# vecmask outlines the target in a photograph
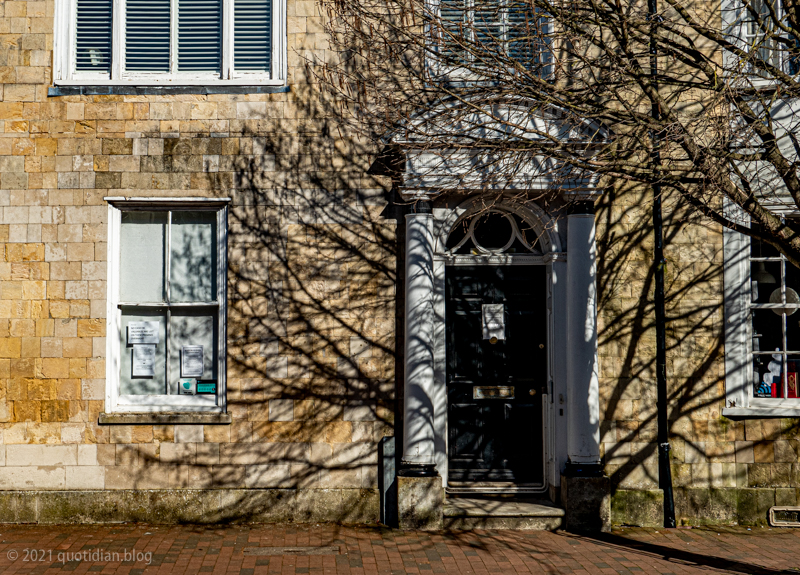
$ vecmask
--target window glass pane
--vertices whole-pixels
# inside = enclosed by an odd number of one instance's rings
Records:
[[[787,340],[787,346],[789,351],[796,351],[800,350],[800,309],[795,309],[787,308],[786,330]],[[788,304],[795,303],[800,303],[800,276],[800,270],[790,263],[786,261],[785,265],[786,301]]]
[[[132,211],[122,213],[121,222],[120,245],[120,302],[164,302],[164,247],[167,212],[146,212]]]
[[[217,260],[216,255],[216,212],[196,212],[174,211],[172,217],[171,258],[170,263],[170,298],[171,302],[215,301],[217,288],[216,275]]]
[[[123,307],[121,313],[121,328],[119,336],[120,354],[120,395],[166,395],[166,315],[164,310],[142,310],[141,308]],[[129,344],[129,335],[147,337],[153,324],[149,323],[130,326],[131,322],[157,322],[158,344]],[[129,326],[134,329],[129,332]]]
[[[755,238],[751,238],[751,257],[780,257],[780,254],[777,249],[770,245]],[[754,229],[758,229],[758,224],[752,224]]]
[[[183,71],[210,71],[219,72],[221,67],[221,0],[179,0],[178,11],[178,70]]]
[[[168,72],[170,68],[170,0],[126,0],[125,51],[126,55],[125,60],[126,69],[132,71],[161,72]]]
[[[779,353],[772,355],[758,355],[754,356],[754,365],[753,374],[754,378],[753,387],[753,397],[758,398],[777,398],[782,397],[782,367]]]
[[[181,365],[183,346],[203,346],[203,374],[201,379],[217,379],[217,345],[218,339],[217,312],[216,308],[210,309],[206,308],[202,310],[190,309],[172,309],[170,332],[171,394],[178,394],[178,383],[182,376]]]
[[[271,0],[235,0],[234,9],[235,13],[234,24],[234,66],[237,71],[269,71],[271,60]]]
[[[769,261],[765,262],[751,262],[751,298],[754,303],[770,303],[770,298],[775,290],[780,290],[781,266],[781,261]]]
[[[78,0],[77,7],[76,52],[76,67],[77,71],[109,72],[111,57],[112,0]]]
[[[759,309],[752,310],[753,326],[753,351],[759,351],[763,352],[776,350],[781,351],[783,347],[782,342],[783,338],[782,333],[782,316],[777,314],[771,309]]]

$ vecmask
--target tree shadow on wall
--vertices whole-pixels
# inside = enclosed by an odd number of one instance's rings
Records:
[[[397,221],[403,212],[389,178],[370,173],[380,150],[372,141],[344,137],[337,104],[313,84],[296,83],[291,98],[283,102],[285,118],[238,120],[226,139],[203,132],[165,144],[163,160],[142,163],[155,171],[185,172],[188,153],[205,155],[203,172],[193,174],[192,187],[232,198],[228,220],[228,323],[227,408],[234,420],[230,426],[205,426],[205,444],[219,444],[218,453],[198,443],[193,453],[177,446],[171,455],[140,451],[136,489],[189,488],[220,490],[202,509],[202,521],[368,521],[378,517],[378,446],[381,438],[402,430],[402,294],[403,226]],[[688,206],[666,201],[668,364],[674,483],[678,487],[737,486],[736,469],[718,466],[737,463],[737,450],[755,449],[748,441],[774,449],[774,441],[797,441],[797,425],[733,422],[724,418],[722,259],[719,230],[698,219]],[[617,488],[657,488],[652,271],[652,231],[647,194],[634,186],[620,185],[598,201],[598,276],[602,393],[600,400],[605,465]],[[792,464],[779,462],[790,470],[778,478],[773,463],[744,480],[750,486],[797,486]],[[164,463],[170,466],[168,477],[154,471]]]
[[[166,437],[159,450],[140,449],[132,483],[136,490],[173,488],[211,490],[181,504],[171,500],[164,507],[164,516],[180,522],[312,521],[373,522],[378,518],[378,454],[381,438],[395,433],[399,378],[394,341],[399,332],[397,314],[402,313],[399,296],[397,218],[402,209],[392,202],[392,179],[369,173],[379,150],[372,143],[342,136],[335,103],[314,85],[296,82],[283,102],[266,104],[285,111],[282,119],[257,118],[231,121],[231,133],[223,138],[205,132],[166,140],[163,159],[142,162],[156,172],[186,171],[187,157],[202,152],[204,172],[192,174],[191,187],[205,189],[212,196],[229,196],[227,239],[227,410],[232,416],[232,425],[204,425],[204,442],[185,447]],[[160,512],[145,508],[141,519],[153,521]],[[161,505],[157,499],[142,496],[142,507]]]
[[[664,194],[664,240],[666,260],[667,369],[672,473],[677,517],[692,522],[729,522],[737,520],[737,498],[720,496],[719,488],[754,487],[797,487],[800,479],[796,468],[800,450],[800,426],[795,419],[733,420],[724,417],[726,375],[724,349],[723,263],[722,230],[702,217],[695,208]],[[654,278],[653,259],[652,196],[634,186],[620,185],[598,201],[598,255],[599,333],[601,377],[601,438],[605,465],[614,489],[658,489],[655,355],[656,351],[653,302]],[[732,293],[742,289],[750,299],[750,284],[728,288]],[[766,499],[756,506],[765,521]]]

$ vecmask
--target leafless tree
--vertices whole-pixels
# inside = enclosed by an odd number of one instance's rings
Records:
[[[625,182],[645,184],[672,194],[712,221],[770,243],[800,267],[800,221],[793,219],[800,206],[798,109],[800,46],[797,41],[800,7],[798,0],[723,0],[721,4],[690,0],[658,0],[655,13],[644,1],[594,0],[321,0],[332,53],[325,64],[311,68],[334,91],[356,127],[394,151],[426,150],[428,158],[422,169],[434,175],[447,162],[465,162],[471,167],[448,184],[460,190],[507,190],[515,180],[546,176],[558,187],[575,186],[594,176],[603,190]],[[424,187],[429,181],[422,175],[417,185]]]

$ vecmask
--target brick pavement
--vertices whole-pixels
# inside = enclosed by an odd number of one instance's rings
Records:
[[[589,537],[560,532],[484,531],[427,533],[398,531],[373,527],[345,527],[333,525],[286,526],[227,526],[221,527],[124,525],[102,526],[0,526],[0,572],[5,573],[45,574],[65,572],[138,575],[215,573],[243,575],[346,574],[350,575],[426,573],[457,573],[461,575],[529,573],[615,574],[726,573],[769,575],[800,572],[800,529],[737,528],[656,530],[635,528],[615,529],[611,534]]]

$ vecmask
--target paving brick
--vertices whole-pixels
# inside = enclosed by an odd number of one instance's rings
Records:
[[[413,532],[371,527],[317,526],[205,526],[121,525],[107,526],[56,525],[52,526],[9,526],[4,528],[4,549],[0,556],[0,569],[16,573],[36,573],[45,564],[52,573],[75,570],[116,574],[159,572],[241,574],[274,573],[284,575],[324,573],[333,575],[421,573],[485,574],[504,573],[667,573],[698,574],[711,572],[772,574],[794,572],[800,561],[800,534],[796,531],[728,527],[722,530],[672,529],[616,529],[610,534],[588,537],[561,532],[488,531],[458,532]],[[120,558],[86,557],[83,552],[96,549],[122,553],[135,549],[140,555],[127,561]],[[41,549],[55,557],[45,563],[24,561],[24,549]],[[134,469],[126,469],[126,483],[156,484],[158,476],[134,476]],[[106,471],[106,482],[118,480],[122,473]],[[56,561],[58,553],[73,554],[73,561]]]

